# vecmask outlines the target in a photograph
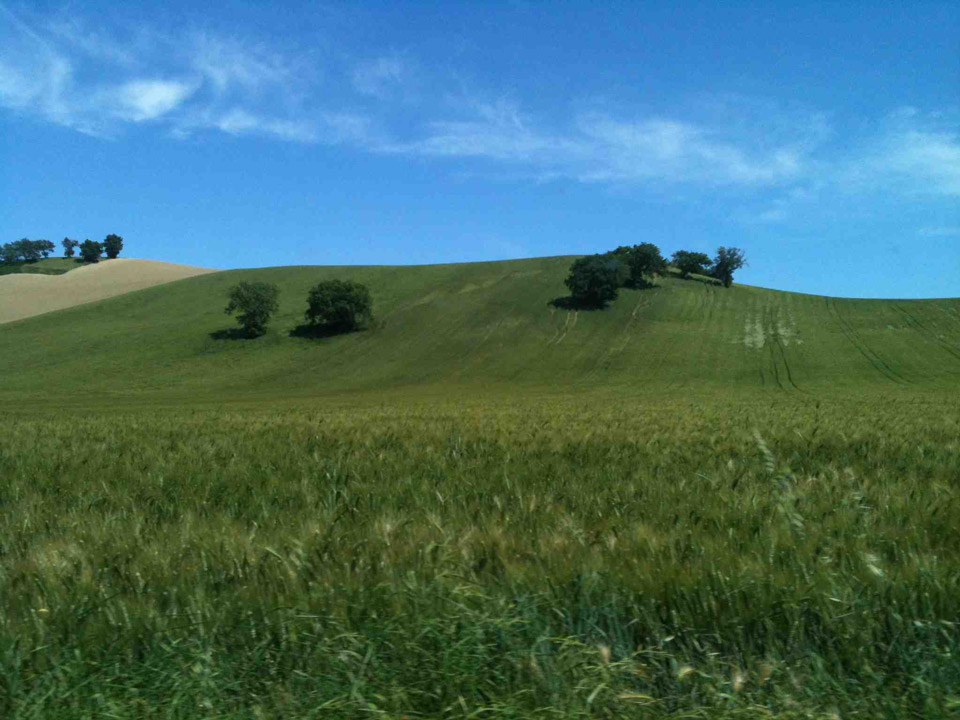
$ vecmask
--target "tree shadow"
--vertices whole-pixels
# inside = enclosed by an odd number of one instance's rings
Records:
[[[589,302],[575,298],[572,296],[557,297],[547,302],[548,305],[559,309],[570,310],[601,310],[607,307],[608,303],[603,303]]]
[[[662,286],[651,280],[643,280],[638,282],[628,279],[624,285],[625,288],[633,290],[658,290],[662,288]]]
[[[240,340],[255,339],[255,337],[251,337],[243,328],[233,328],[229,329],[222,329],[209,333],[209,337],[214,340]]]
[[[676,275],[677,279],[688,281],[700,282],[701,284],[720,286],[724,283],[719,279],[700,275],[689,275],[685,277],[682,275]]]
[[[320,339],[343,335],[351,334],[363,331],[365,327],[348,327],[333,325],[314,325],[306,323],[295,326],[288,334],[291,337],[310,339]]]

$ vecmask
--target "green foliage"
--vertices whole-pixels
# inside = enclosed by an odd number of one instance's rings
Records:
[[[249,282],[243,281],[230,288],[228,295],[229,302],[225,309],[226,314],[237,314],[236,319],[248,337],[256,337],[265,333],[267,324],[272,316],[279,308],[279,290],[276,285],[260,282]]]
[[[687,278],[692,274],[705,274],[711,263],[710,257],[704,253],[681,250],[674,253],[672,257],[672,264],[679,269],[683,278]]]
[[[816,404],[798,398],[669,400],[646,403],[602,393],[492,401],[479,389],[472,401],[455,392],[428,401],[422,395],[349,397],[292,405],[118,408],[112,396],[81,412],[65,411],[61,397],[48,413],[2,414],[0,459],[0,649],[0,715],[9,718],[502,718],[853,718],[948,717],[960,694],[960,529],[958,410],[955,396],[872,397]]]
[[[629,275],[628,266],[617,252],[587,256],[576,260],[570,267],[569,274],[565,281],[575,303],[587,307],[602,307],[618,297],[618,290],[624,283]]]
[[[109,259],[115,259],[121,251],[123,247],[123,239],[121,236],[114,234],[108,234],[102,244],[104,251]]]
[[[99,262],[101,254],[103,253],[103,248],[102,244],[86,238],[79,246],[79,250],[81,258],[84,262],[93,263]]]
[[[717,250],[717,254],[713,262],[712,274],[721,281],[724,286],[728,288],[732,285],[734,272],[742,268],[746,263],[744,254],[742,250],[734,247],[728,248],[722,246]]]
[[[64,258],[70,258],[74,257],[75,252],[76,248],[80,245],[79,241],[68,238],[70,237],[65,237],[62,242],[62,245],[64,249]]]
[[[41,239],[33,241],[25,238],[15,242],[4,244],[0,250],[0,259],[5,263],[14,263],[21,262],[34,263],[42,258],[47,258],[55,246],[49,241]]]
[[[629,285],[635,288],[650,287],[649,278],[666,274],[666,262],[656,244],[646,242],[627,248],[622,247],[613,252],[623,256],[630,270]]]
[[[306,322],[315,327],[324,327],[334,331],[349,331],[362,327],[372,320],[372,302],[368,288],[363,284],[349,280],[332,279],[320,282],[310,289],[308,296],[308,308],[305,313]]]

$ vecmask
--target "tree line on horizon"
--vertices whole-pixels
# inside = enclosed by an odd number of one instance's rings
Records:
[[[579,258],[572,264],[565,283],[571,293],[571,298],[577,306],[602,308],[617,298],[619,289],[625,287],[640,289],[653,287],[653,278],[667,274],[669,265],[679,270],[681,278],[687,279],[696,274],[711,277],[728,289],[732,284],[734,272],[746,265],[745,254],[740,248],[719,246],[715,257],[711,259],[706,253],[681,250],[674,252],[669,263],[663,256],[659,248],[653,243],[641,243],[633,246],[620,246],[614,250]]]
[[[62,241],[64,252],[63,258],[72,258],[78,251],[82,262],[95,263],[105,254],[108,259],[116,259],[123,248],[123,237],[112,233],[107,235],[101,243],[87,239],[82,242],[66,237]],[[27,238],[23,239],[0,246],[0,263],[8,264],[29,263],[37,262],[42,258],[48,258],[55,248],[55,243],[45,239],[31,240]]]

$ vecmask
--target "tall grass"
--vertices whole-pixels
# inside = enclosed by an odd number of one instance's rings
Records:
[[[607,717],[939,717],[960,707],[960,405],[951,398],[862,403],[602,402],[581,398],[575,402],[389,404],[381,407],[129,411],[1,420],[0,477],[0,713],[9,718],[108,717]]]

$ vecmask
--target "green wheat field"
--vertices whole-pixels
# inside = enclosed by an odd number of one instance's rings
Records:
[[[570,257],[422,267],[287,267],[214,273],[0,326],[0,716],[14,718],[936,718],[960,715],[960,300],[847,300],[666,277],[650,290],[627,290],[605,311],[568,311],[547,303],[561,296]],[[368,284],[377,320],[366,331],[319,339],[298,334],[309,286],[335,276]],[[236,341],[223,311],[227,289],[240,280],[266,280],[281,287],[281,309],[262,338]]]

